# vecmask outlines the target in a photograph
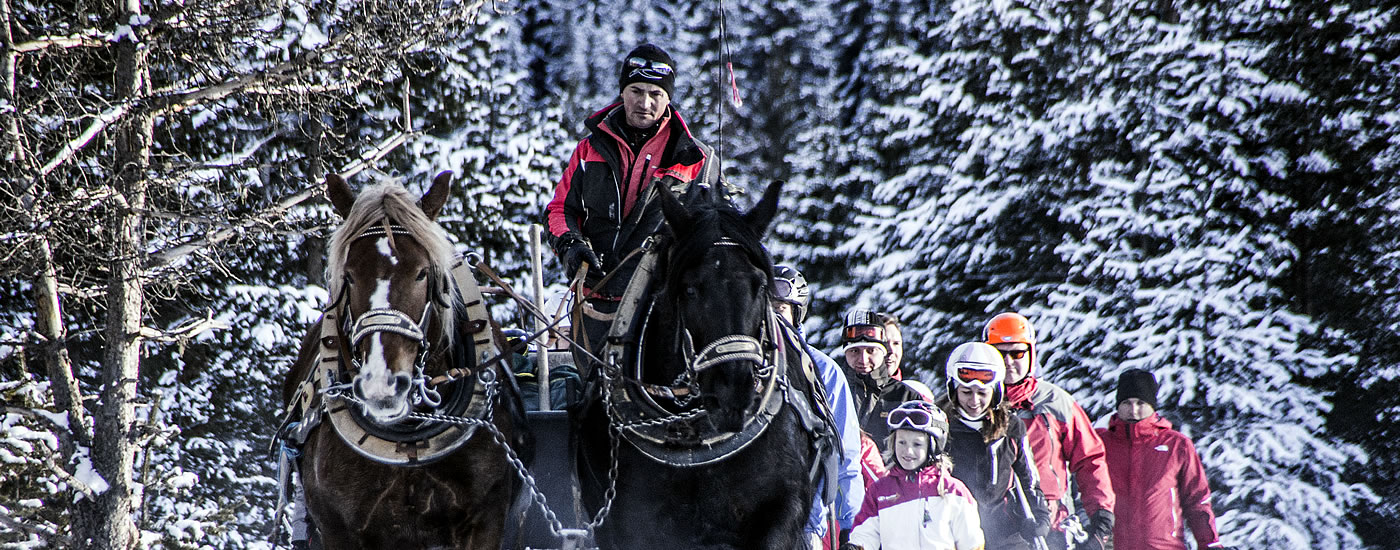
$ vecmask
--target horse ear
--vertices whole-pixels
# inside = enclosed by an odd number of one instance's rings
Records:
[[[343,218],[348,217],[355,200],[355,196],[350,190],[347,183],[339,174],[333,173],[327,175],[325,182],[326,190],[326,194],[336,212]]]
[[[429,219],[435,219],[438,215],[445,204],[450,188],[450,183],[454,172],[447,170],[438,174],[435,178],[429,190],[420,200],[418,204]]]
[[[658,188],[658,198],[661,202],[662,211],[667,222],[671,229],[679,236],[687,234],[692,223],[692,217],[686,208],[665,184],[652,184]]]
[[[742,216],[744,220],[760,237],[765,234],[769,225],[776,214],[778,199],[785,182],[781,180],[776,180],[768,186],[759,202]]]

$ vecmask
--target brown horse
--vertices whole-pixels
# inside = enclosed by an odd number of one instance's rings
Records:
[[[508,442],[519,453],[529,455],[522,402],[509,370],[495,361],[492,331],[474,281],[466,293],[452,273],[456,255],[442,228],[434,220],[447,199],[451,172],[442,172],[419,201],[395,183],[375,186],[356,197],[337,174],[326,178],[327,196],[345,221],[330,239],[327,274],[332,304],[305,337],[299,357],[283,388],[284,403],[301,403],[304,442],[298,461],[309,517],[325,548],[417,548],[500,549],[507,517],[521,482],[502,445]],[[459,423],[442,418],[470,419]]]

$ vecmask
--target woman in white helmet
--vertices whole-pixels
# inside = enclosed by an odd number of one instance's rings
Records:
[[[950,355],[945,368],[947,395],[939,404],[950,420],[948,450],[954,465],[952,474],[967,485],[978,502],[988,549],[997,550],[1035,548],[1049,532],[1049,510],[1044,500],[1023,422],[1004,405],[1005,364],[1001,354],[992,346],[978,341],[959,344]]]
[[[949,460],[943,451],[948,435],[949,423],[944,413],[927,401],[917,400],[903,403],[889,412],[886,422],[890,431],[886,454],[890,472],[867,488],[866,496],[847,543],[842,546],[842,550],[982,550],[985,542],[975,500],[967,487],[951,475]]]

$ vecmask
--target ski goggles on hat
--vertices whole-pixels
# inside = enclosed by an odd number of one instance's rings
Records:
[[[629,71],[629,77],[638,76],[649,79],[660,79],[672,74],[674,69],[669,65],[663,62],[654,61],[638,56],[628,57],[625,63]]]
[[[904,428],[925,431],[935,428],[946,430],[946,423],[936,418],[927,410],[916,408],[897,408],[888,413],[887,424],[891,430]]]
[[[843,340],[848,342],[865,340],[864,341],[885,342],[885,332],[883,326],[875,325],[852,325],[846,326],[843,330]]]

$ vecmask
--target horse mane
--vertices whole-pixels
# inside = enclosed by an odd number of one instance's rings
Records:
[[[689,227],[672,227],[670,233],[674,243],[671,249],[670,268],[667,278],[668,288],[677,288],[680,276],[700,262],[705,252],[725,238],[739,245],[754,265],[760,268],[768,279],[772,278],[773,261],[761,240],[761,236],[743,219],[743,215],[730,205],[708,201],[710,200],[688,200],[687,208],[690,214]]]
[[[329,295],[333,300],[343,292],[345,268],[351,243],[367,230],[388,220],[390,224],[406,230],[409,237],[424,247],[434,268],[433,277],[451,277],[450,270],[456,256],[455,250],[442,227],[424,213],[417,200],[407,189],[396,183],[382,183],[369,187],[358,196],[343,224],[332,234],[328,247],[328,259],[326,273]],[[449,343],[455,341],[455,315],[440,315]],[[450,296],[454,311],[461,300],[460,293]]]

